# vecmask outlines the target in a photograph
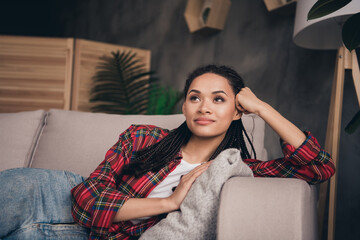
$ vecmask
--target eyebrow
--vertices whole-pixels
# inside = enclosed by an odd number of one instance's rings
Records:
[[[216,90],[218,91],[213,91],[212,94],[216,94],[221,93],[225,94],[227,97],[227,94],[222,90]],[[199,90],[193,89],[189,91],[189,93],[193,92],[197,93],[201,93]]]

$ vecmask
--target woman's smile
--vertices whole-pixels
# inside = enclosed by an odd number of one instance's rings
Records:
[[[199,125],[207,125],[211,124],[215,122],[215,120],[208,118],[204,117],[201,117],[197,118],[194,120],[196,124],[197,123]]]

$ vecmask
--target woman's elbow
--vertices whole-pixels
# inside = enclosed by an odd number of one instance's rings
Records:
[[[318,184],[326,181],[330,179],[335,173],[336,172],[335,165],[332,160],[330,156],[330,154],[327,162],[320,165],[317,169],[315,173],[316,176],[313,182],[310,183],[314,184]]]

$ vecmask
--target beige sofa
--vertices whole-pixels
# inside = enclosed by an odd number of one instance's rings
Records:
[[[116,142],[119,134],[132,124],[151,124],[170,129],[179,126],[184,120],[183,115],[154,116],[144,115],[115,115],[96,113],[88,113],[53,109],[47,112],[42,110],[16,113],[0,113],[0,171],[11,168],[22,167],[56,169],[72,171],[87,177],[103,159],[107,150]],[[233,177],[223,187],[219,209],[217,229],[217,239],[221,240],[240,239],[316,239],[317,235],[316,218],[316,209],[317,199],[316,188],[301,180],[293,179],[267,178],[255,178]],[[266,160],[267,154],[264,144],[264,135],[265,123],[255,115],[245,115],[242,120],[252,140],[259,159]]]

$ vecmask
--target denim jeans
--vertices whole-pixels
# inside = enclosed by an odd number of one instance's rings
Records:
[[[85,179],[79,175],[65,171],[27,168],[16,168],[7,170],[0,172],[0,239],[20,239],[25,240],[29,239],[33,240],[42,239],[88,239],[89,235],[89,230],[80,226],[74,222],[71,213],[71,201],[70,190]]]

